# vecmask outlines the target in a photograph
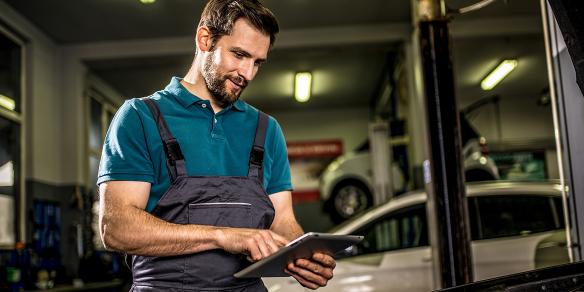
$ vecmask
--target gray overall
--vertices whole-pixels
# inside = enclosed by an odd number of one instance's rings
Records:
[[[156,122],[165,149],[167,164],[171,178],[171,186],[161,198],[151,214],[166,221],[178,224],[194,224],[244,228],[269,229],[274,217],[274,208],[262,186],[263,176],[263,153],[268,117],[260,111],[254,142],[249,160],[248,176],[187,176],[184,157],[177,141],[172,135],[156,103],[151,99],[144,99]],[[267,291],[261,279],[235,279],[233,274],[249,265],[245,255],[229,253],[223,250],[217,249],[188,255],[165,257],[156,257],[133,255],[131,261],[133,276],[132,291]]]

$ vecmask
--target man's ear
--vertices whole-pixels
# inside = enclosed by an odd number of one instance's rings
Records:
[[[197,46],[201,51],[205,52],[210,50],[211,49],[212,42],[211,33],[207,26],[201,26],[197,28],[196,38],[196,42]]]

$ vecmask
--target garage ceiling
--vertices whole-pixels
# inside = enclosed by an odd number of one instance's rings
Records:
[[[265,111],[271,111],[310,108],[359,106],[366,107],[373,96],[382,73],[386,56],[396,50],[394,45],[379,45],[369,47],[355,46],[293,49],[277,50],[271,53],[268,62],[263,65],[258,74],[242,94],[242,98]],[[88,65],[99,76],[116,88],[123,89],[122,93],[128,97],[144,96],[164,87],[169,81],[171,76],[185,76],[192,59],[190,55],[183,56],[89,61]],[[308,104],[301,104],[294,101],[293,96],[294,71],[312,70],[313,76],[313,96]]]
[[[399,44],[387,42],[377,42],[363,45],[301,47],[276,49],[270,54],[269,61],[244,93],[244,98],[251,103],[267,111],[277,110],[316,109],[324,107],[344,107],[367,106],[379,86],[386,59],[397,52]],[[200,0],[159,0],[151,5],[143,5],[137,0],[3,0],[27,18],[58,43],[70,45],[95,42],[192,36],[204,2]],[[517,70],[495,90],[497,94],[518,96],[535,99],[547,82],[542,36],[536,35],[509,37],[504,36],[456,39],[454,43],[454,56],[459,97],[466,103],[492,93],[482,92],[478,86],[481,78],[503,57],[515,56],[521,59]],[[265,0],[264,2],[278,17],[282,31],[321,29],[325,27],[357,27],[362,25],[407,24],[411,22],[410,0],[368,0],[364,1],[342,0]],[[149,57],[105,59],[87,61],[89,68],[125,96],[130,97],[147,95],[167,84],[171,75],[184,76],[192,59],[191,55],[173,55]],[[454,22],[466,20],[485,19],[506,21],[513,18],[539,18],[539,3],[532,0],[501,0],[483,10],[456,18]],[[292,76],[296,70],[311,70],[314,74],[314,97],[307,104],[298,104],[292,100]],[[477,1],[459,0],[447,0],[448,6],[457,7],[468,5]]]
[[[29,19],[59,43],[71,43],[134,39],[155,38],[193,35],[195,26],[198,22],[205,0],[159,0],[150,5],[143,5],[137,0],[4,0]],[[389,22],[407,22],[410,17],[410,6],[408,0],[368,0],[364,1],[344,0],[265,0],[262,2],[277,15],[282,30],[328,26],[341,26],[359,24],[369,24]]]

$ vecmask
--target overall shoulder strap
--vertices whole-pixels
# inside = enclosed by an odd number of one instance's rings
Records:
[[[268,123],[268,116],[264,113],[258,110],[258,122],[256,130],[255,137],[250,156],[249,164],[248,177],[258,178],[261,185],[263,182],[263,176],[264,172],[263,169],[264,147],[265,140]]]
[[[186,169],[184,157],[178,141],[172,135],[158,105],[150,98],[142,98],[148,107],[155,121],[162,140],[166,157],[167,166],[171,177],[171,182],[182,176],[186,176]]]

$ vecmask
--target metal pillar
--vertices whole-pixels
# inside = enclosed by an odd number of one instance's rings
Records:
[[[563,38],[572,61],[575,72],[576,82],[579,86],[581,91],[584,92],[584,39],[581,34],[584,33],[584,22],[580,21],[584,12],[584,2],[575,0],[547,0],[554,14]]]
[[[374,122],[369,124],[369,131],[370,151],[374,190],[373,203],[376,206],[388,201],[393,195],[393,161],[391,145],[389,143],[390,131],[388,122]]]
[[[584,158],[584,131],[582,127],[584,123],[584,38],[580,36],[584,31],[584,25],[579,19],[584,8],[584,4],[580,1],[554,1],[542,0],[541,4],[544,27],[548,68],[548,75],[550,83],[558,159],[560,170],[560,180],[563,194],[566,226],[568,230],[568,243],[571,261],[584,261],[584,180]]]
[[[461,145],[459,116],[455,94],[454,80],[450,50],[450,39],[448,29],[448,21],[445,15],[445,6],[443,0],[417,0],[419,39],[425,95],[428,131],[429,151],[429,162],[425,164],[424,174],[428,198],[428,214],[433,226],[431,234],[434,264],[438,281],[443,289],[471,282],[473,277],[468,213],[463,174],[463,163]]]

